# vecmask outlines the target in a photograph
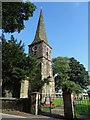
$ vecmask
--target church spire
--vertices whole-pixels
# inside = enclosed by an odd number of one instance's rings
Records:
[[[33,43],[33,44],[38,42],[43,41],[48,44],[47,38],[46,35],[46,31],[45,30],[43,17],[42,13],[42,9],[41,8],[40,15],[37,28],[35,37]]]

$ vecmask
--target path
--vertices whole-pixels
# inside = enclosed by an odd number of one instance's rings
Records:
[[[43,120],[64,120],[62,119],[55,118],[52,116],[38,115],[33,115],[31,114],[18,111],[7,111],[7,115],[6,113],[2,113],[3,115],[2,114],[3,118],[2,120],[8,120],[6,118],[10,119],[8,118],[14,118],[15,119],[16,118],[18,120],[19,117],[20,118],[23,119],[21,118],[26,119],[27,117],[27,120],[32,120],[33,117],[35,120],[40,120],[38,119]],[[21,119],[19,119],[19,120],[20,120]]]
[[[51,113],[54,114],[52,113],[57,114],[63,116],[64,116],[64,110],[63,106],[59,106],[61,107],[57,107],[53,109],[51,109]]]

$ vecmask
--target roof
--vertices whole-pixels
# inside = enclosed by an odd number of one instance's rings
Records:
[[[41,41],[43,41],[47,44],[48,44],[47,37],[46,38],[46,33],[45,29],[43,16],[42,11],[42,9],[41,9],[38,23],[36,32],[34,40],[32,43],[33,44],[37,43]]]

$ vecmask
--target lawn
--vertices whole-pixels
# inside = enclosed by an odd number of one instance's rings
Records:
[[[79,117],[83,115],[86,116],[90,115],[90,103],[88,98],[80,100],[78,100],[76,101],[75,110],[75,114],[77,118],[81,118]],[[54,106],[43,106],[42,104],[41,108],[42,106],[42,111],[46,112],[47,110],[49,113],[50,109],[52,109],[63,105],[63,98],[54,98],[56,99],[52,100],[52,104],[53,102]]]
[[[63,105],[63,98],[56,98],[50,102],[55,105],[53,106],[43,106],[42,104],[41,108],[42,106],[42,111],[51,111],[49,110]]]
[[[59,106],[63,105],[63,98],[57,98],[51,101],[55,104],[56,107]]]
[[[76,105],[75,106],[75,113],[76,117],[80,117],[82,115],[86,116],[90,115],[90,103],[88,98],[86,99],[85,99],[77,101]]]

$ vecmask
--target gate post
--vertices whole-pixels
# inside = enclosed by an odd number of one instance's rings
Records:
[[[31,99],[31,113],[35,115],[38,115],[38,99],[39,93],[38,92],[34,92],[33,94],[32,92]]]
[[[74,111],[73,98],[73,94],[72,94],[68,92],[64,92],[63,90],[63,94],[64,108],[64,113],[66,118],[69,119],[73,119],[74,117]]]

